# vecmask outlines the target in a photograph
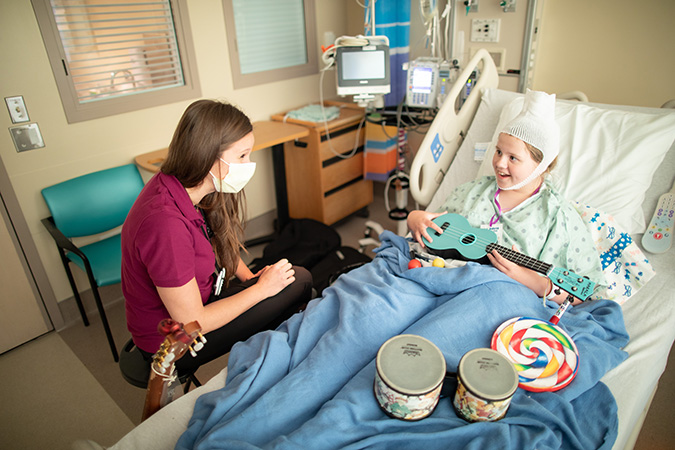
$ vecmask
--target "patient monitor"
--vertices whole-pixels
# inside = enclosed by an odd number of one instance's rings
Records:
[[[420,57],[409,63],[407,69],[406,98],[406,105],[419,108],[429,108],[440,107],[444,101],[451,78],[450,79],[451,64],[438,58],[428,57]]]
[[[354,96],[354,100],[359,103],[373,101],[377,96],[381,96],[390,92],[390,68],[388,39],[383,36],[358,37],[347,44],[343,44],[339,38],[336,42],[335,61],[337,69],[337,94],[341,96]]]
[[[408,64],[406,91],[406,105],[414,107],[431,108],[435,106],[437,93],[439,84],[439,58],[418,58]]]

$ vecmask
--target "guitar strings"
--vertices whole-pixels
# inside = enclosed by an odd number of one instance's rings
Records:
[[[554,266],[505,247],[471,233],[462,233],[458,230],[449,227],[444,229],[442,234],[453,238],[462,245],[462,236],[469,235],[474,238],[470,245],[475,243],[484,245],[486,254],[487,254],[487,248],[491,245],[497,249],[503,256],[520,265],[528,267],[543,274],[548,275],[550,271]],[[529,264],[521,264],[521,261],[525,262],[529,262]],[[438,236],[437,232],[433,231],[432,234]],[[564,288],[557,283],[554,283],[560,288]],[[553,278],[548,277],[553,281]]]
[[[486,254],[488,253],[487,249],[490,244],[496,247],[499,253],[508,259],[520,265],[526,265],[542,273],[547,273],[553,265],[545,263],[516,251],[500,245],[487,239],[471,234],[474,239],[470,244],[480,244],[484,246]],[[446,235],[457,240],[457,242],[462,243],[461,237],[467,234],[456,230],[453,228],[447,228],[443,231],[443,235]],[[435,231],[432,234],[437,235]]]
[[[155,366],[154,362],[151,366],[152,371],[158,376],[162,378],[166,379],[170,382],[176,381],[175,380],[177,376],[175,368],[175,366],[169,374],[160,373]]]

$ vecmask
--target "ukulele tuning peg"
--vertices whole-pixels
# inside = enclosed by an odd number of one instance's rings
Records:
[[[195,344],[193,344],[194,351],[200,351],[203,347],[204,346],[202,342],[195,342]]]
[[[566,276],[568,276],[570,272],[565,270],[564,272],[563,270],[563,274]]]
[[[189,351],[192,357],[196,357],[197,355],[196,351],[194,350],[192,346],[190,346],[189,349]]]
[[[199,338],[202,344],[204,344],[208,341],[207,340],[204,335],[203,335],[200,333],[198,333]]]

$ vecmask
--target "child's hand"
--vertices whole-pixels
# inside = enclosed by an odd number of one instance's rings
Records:
[[[447,212],[435,213],[419,210],[415,210],[410,212],[407,218],[407,225],[411,232],[414,238],[420,245],[424,246],[423,237],[429,242],[433,242],[426,230],[430,227],[442,235],[443,231],[437,224],[431,221]]]
[[[496,249],[486,255],[494,267],[511,278],[530,288],[540,297],[545,296],[549,286],[547,278],[541,276],[535,271],[519,265],[507,259],[498,253]],[[519,251],[515,245],[511,246],[514,251]]]

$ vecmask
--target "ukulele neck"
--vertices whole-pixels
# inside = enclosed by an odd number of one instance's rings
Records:
[[[550,264],[545,263],[503,246],[491,243],[486,246],[486,252],[489,253],[496,249],[500,255],[512,262],[535,271],[544,275],[548,275],[553,266]]]

